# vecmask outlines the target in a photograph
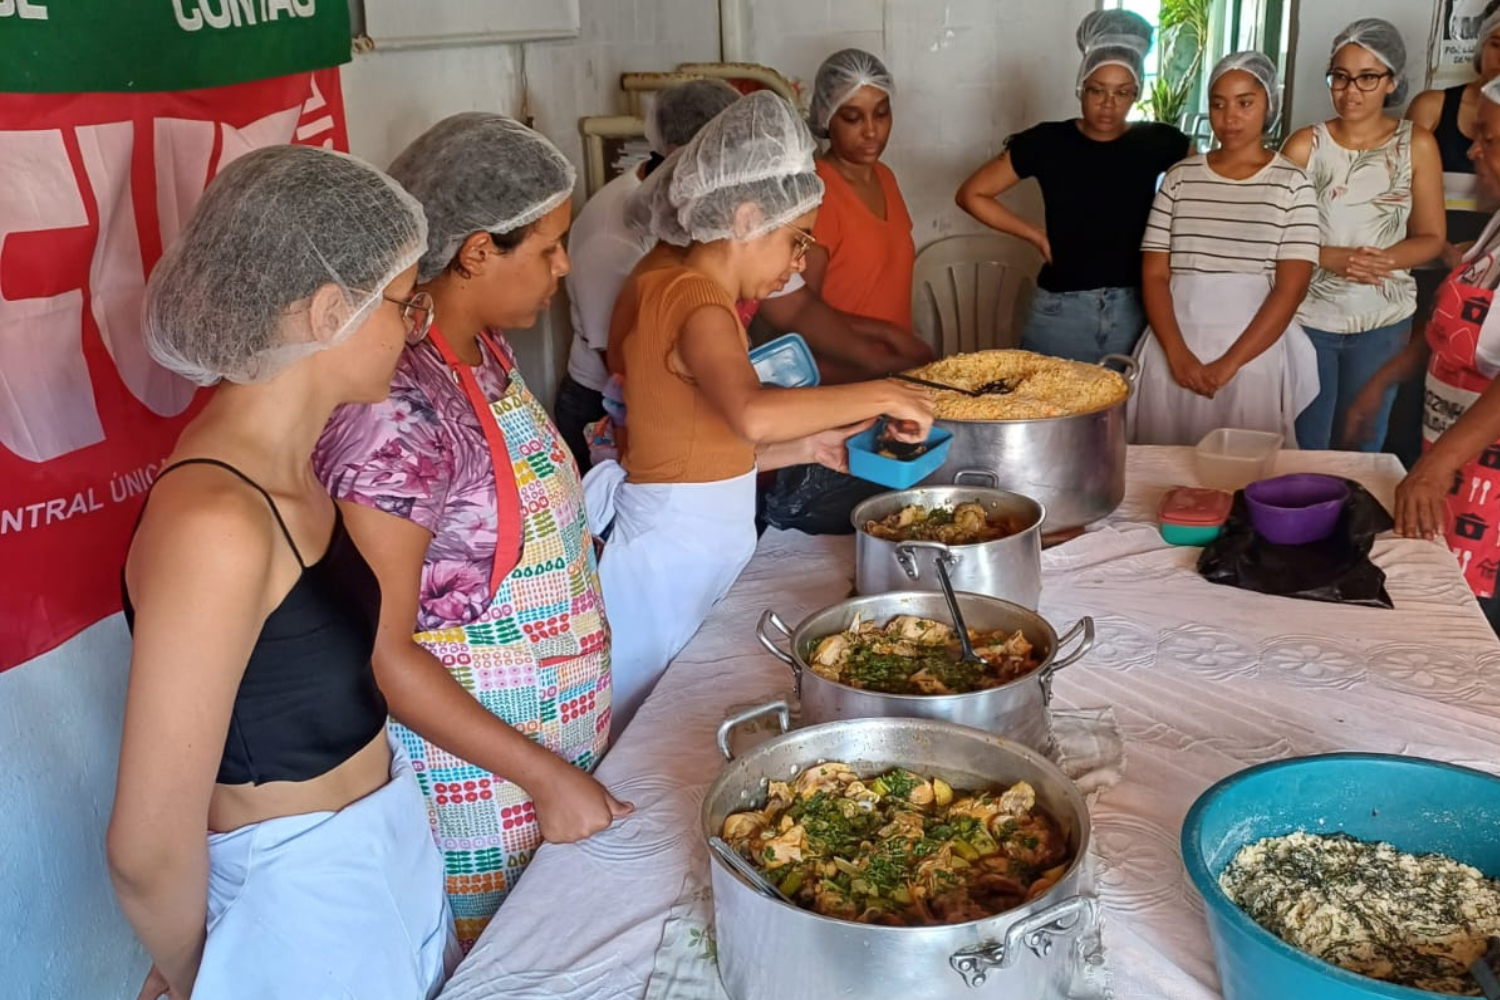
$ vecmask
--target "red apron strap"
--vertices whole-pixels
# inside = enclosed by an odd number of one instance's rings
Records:
[[[518,488],[511,470],[512,464],[503,431],[470,366],[461,362],[435,324],[427,334],[468,399],[486,440],[494,473],[497,514],[497,539],[488,594],[492,600],[501,584],[519,563],[524,543],[524,527]],[[506,353],[498,349],[487,334],[481,333],[480,338],[509,376],[512,368]]]

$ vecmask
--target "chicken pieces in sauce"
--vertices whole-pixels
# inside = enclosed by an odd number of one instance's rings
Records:
[[[864,780],[845,764],[830,762],[807,769],[789,783],[771,782],[765,808],[732,814],[723,822],[722,837],[761,870],[794,902],[823,915],[848,920],[897,926],[927,926],[981,919],[1026,903],[1050,890],[1066,872],[1072,858],[1066,838],[1051,816],[1037,806],[1035,790],[1024,781],[996,792],[961,792],[941,781],[898,769]]]
[[[894,513],[880,519],[867,521],[863,530],[874,537],[893,542],[918,541],[935,541],[950,545],[974,544],[1002,539],[1018,533],[1028,527],[1019,518],[1002,514],[990,514],[980,502],[968,501],[950,508],[909,505]]]
[[[814,648],[810,668],[821,677],[857,688],[893,694],[947,695],[998,687],[1035,670],[1040,664],[1032,645],[1022,632],[969,630],[969,639],[986,667],[962,661],[959,640],[951,626],[938,621],[911,616],[898,616],[883,626],[856,621],[848,630],[821,639]]]

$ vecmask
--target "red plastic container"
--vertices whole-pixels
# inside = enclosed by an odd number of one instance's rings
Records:
[[[1231,510],[1233,498],[1227,491],[1194,487],[1175,487],[1166,493],[1159,509],[1159,525],[1164,540],[1173,545],[1199,546],[1207,544],[1218,537]]]

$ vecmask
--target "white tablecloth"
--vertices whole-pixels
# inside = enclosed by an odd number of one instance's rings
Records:
[[[1190,448],[1132,448],[1126,500],[1116,513],[1080,538],[1045,553],[1042,613],[1061,629],[1085,613],[1095,617],[1100,640],[1088,658],[1058,674],[1054,692],[1063,707],[1112,706],[1126,743],[1124,778],[1101,795],[1093,810],[1107,961],[1119,1000],[1212,1000],[1220,995],[1200,902],[1186,881],[1177,846],[1181,821],[1195,797],[1216,780],[1254,763],[1294,755],[1342,750],[1406,753],[1500,771],[1500,691],[1489,679],[1500,670],[1500,648],[1445,547],[1387,536],[1377,541],[1372,558],[1386,572],[1395,610],[1354,608],[1264,596],[1207,584],[1192,569],[1199,550],[1166,546],[1154,527],[1155,508],[1167,487],[1195,482]],[[707,865],[697,826],[700,798],[720,769],[714,731],[729,710],[769,699],[790,689],[786,668],[756,644],[754,622],[768,606],[792,622],[851,593],[853,540],[770,531],[738,583],[675,663],[597,772],[601,781],[638,807],[634,816],[587,843],[543,846],[508,901],[441,995],[446,1000],[564,996],[576,1000],[643,996],[667,917],[690,869]],[[1388,507],[1402,468],[1389,456],[1284,452],[1276,471],[1324,471],[1357,479]]]

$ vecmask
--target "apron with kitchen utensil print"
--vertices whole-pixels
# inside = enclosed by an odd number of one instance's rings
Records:
[[[483,423],[496,472],[497,504],[504,509],[507,491],[519,498],[521,552],[496,553],[491,601],[484,613],[468,625],[419,633],[414,636],[488,710],[568,762],[591,772],[606,747],[611,699],[609,637],[582,493],[569,452],[543,409],[503,351],[491,346],[491,353],[501,360],[511,381],[500,399],[487,403],[470,369],[449,358],[451,368]],[[530,796],[518,786],[455,757],[393,722],[392,726],[412,758],[427,799],[429,818],[445,862],[447,887],[460,942],[467,952],[509,893],[542,839]],[[499,546],[514,543],[502,529]],[[434,341],[447,358],[447,344]]]
[[[1426,334],[1432,353],[1426,380],[1423,438],[1424,451],[1458,420],[1489,386],[1493,378],[1480,369],[1493,367],[1483,363],[1481,338],[1496,292],[1460,281],[1470,265],[1460,265],[1440,288]],[[1458,471],[1445,502],[1444,537],[1473,592],[1480,598],[1493,597],[1500,558],[1500,441],[1496,441]]]

